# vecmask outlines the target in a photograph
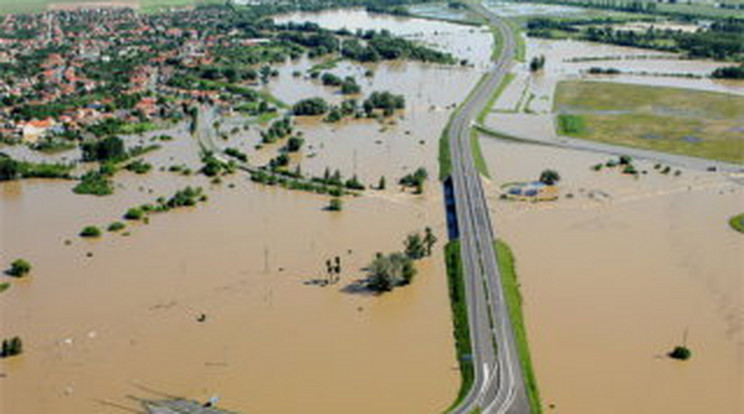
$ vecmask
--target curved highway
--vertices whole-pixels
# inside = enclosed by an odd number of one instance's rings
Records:
[[[449,140],[452,163],[451,178],[454,191],[455,205],[465,279],[474,368],[474,379],[472,388],[460,404],[449,412],[457,414],[468,414],[472,412],[489,413],[529,414],[530,410],[517,348],[504,295],[494,247],[494,235],[479,173],[476,169],[470,143],[470,129],[476,116],[489,100],[510,68],[515,49],[514,35],[504,22],[480,4],[470,6],[500,31],[503,47],[492,66],[469,98],[452,118],[449,131]]]

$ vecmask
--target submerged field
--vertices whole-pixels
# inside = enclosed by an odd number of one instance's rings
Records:
[[[557,126],[559,134],[615,144],[732,162],[744,162],[744,111],[744,97],[704,91],[603,82],[565,81],[557,85],[553,108],[558,114]]]

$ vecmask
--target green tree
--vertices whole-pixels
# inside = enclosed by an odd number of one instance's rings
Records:
[[[412,233],[407,236],[404,242],[405,250],[406,255],[410,258],[415,260],[421,258],[425,256],[427,251],[423,239],[419,233]]]
[[[325,114],[329,110],[329,106],[324,99],[319,97],[309,98],[298,101],[292,108],[292,114],[299,116],[313,116]]]
[[[23,351],[23,346],[22,341],[20,337],[17,336],[10,339],[4,339],[2,343],[2,347],[0,350],[0,357],[4,358],[21,354]]]
[[[404,254],[396,252],[386,255],[378,254],[374,260],[367,266],[368,276],[366,282],[367,287],[372,290],[379,292],[391,291],[395,286],[402,286],[410,283],[417,272],[413,260]]]
[[[386,180],[384,176],[381,176],[379,180],[378,186],[378,190],[384,190],[386,187]]]
[[[98,227],[94,226],[87,226],[78,234],[82,237],[89,238],[96,238],[101,236],[101,231]]]
[[[6,272],[6,274],[16,277],[22,277],[26,275],[31,271],[32,267],[30,263],[24,259],[18,259],[14,260],[11,264],[11,266]]]
[[[425,233],[423,241],[426,247],[426,251],[428,257],[432,254],[432,249],[433,245],[437,242],[437,238],[436,237],[433,233],[431,228],[427,226],[425,229]]]
[[[690,350],[685,346],[677,346],[667,355],[671,358],[681,360],[686,360],[690,358],[692,354]]]
[[[330,211],[341,211],[343,207],[341,198],[335,197],[331,199],[327,208]]]
[[[108,226],[107,230],[110,232],[116,232],[124,229],[127,226],[123,223],[118,221],[114,222],[113,222]]]
[[[109,137],[96,141],[85,142],[81,144],[81,148],[83,161],[120,161],[126,159],[127,156],[124,143],[119,137],[113,136],[109,136]]]
[[[553,185],[558,182],[561,178],[558,172],[554,170],[550,169],[546,169],[540,174],[539,181],[547,185]]]

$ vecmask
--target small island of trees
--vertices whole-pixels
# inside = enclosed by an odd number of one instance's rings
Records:
[[[24,259],[20,258],[13,261],[9,269],[7,269],[5,273],[10,276],[16,277],[20,278],[25,276],[30,273],[32,267],[30,263]]]
[[[20,355],[23,351],[23,344],[21,338],[17,336],[8,339],[4,339],[2,343],[2,347],[0,350],[0,358],[5,358],[13,356]]]
[[[404,241],[404,252],[396,252],[385,254],[378,253],[375,258],[367,267],[368,276],[365,281],[365,286],[372,291],[380,293],[390,291],[397,287],[410,284],[417,273],[415,261],[431,255],[433,245],[438,241],[431,228],[427,227],[423,236],[418,232],[409,234]]]

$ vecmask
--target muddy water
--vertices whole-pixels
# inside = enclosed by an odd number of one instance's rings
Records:
[[[739,413],[744,407],[742,399],[744,356],[744,310],[742,280],[744,273],[744,238],[727,226],[727,219],[741,210],[744,200],[744,187],[723,174],[685,171],[678,177],[660,175],[650,163],[638,163],[639,170],[648,170],[638,181],[613,171],[593,172],[588,167],[609,158],[596,154],[485,139],[481,141],[494,181],[486,184],[496,232],[511,244],[517,258],[532,355],[544,404],[555,404],[555,412],[578,413]],[[574,197],[547,204],[522,204],[498,200],[498,187],[505,182],[533,179],[546,167],[556,168],[562,176],[561,191]],[[683,341],[685,333],[694,357],[683,363],[666,358],[664,354]]]
[[[133,398],[151,398],[166,394],[203,400],[218,394],[222,406],[236,411],[265,413],[440,412],[454,399],[458,384],[442,250],[422,262],[414,285],[380,297],[342,291],[345,286],[364,275],[361,269],[376,252],[399,250],[406,234],[429,225],[443,241],[446,237],[440,189],[433,182],[422,197],[400,192],[393,183],[407,170],[423,165],[435,176],[437,140],[450,112],[443,107],[461,101],[480,76],[478,70],[397,63],[377,66],[375,77],[363,84],[364,91],[386,89],[405,94],[410,107],[389,126],[367,121],[327,125],[311,119],[297,122],[308,141],[304,156],[295,157],[305,171],[321,172],[327,165],[370,182],[385,174],[389,189],[345,201],[343,213],[326,213],[327,197],[256,186],[239,174],[218,185],[210,185],[205,178],[157,171],[176,163],[198,168],[198,146],[182,127],[162,149],[144,156],[157,170],[143,177],[123,172],[116,176],[117,194],[100,198],[73,195],[72,182],[30,181],[0,184],[2,268],[17,256],[29,259],[34,267],[31,277],[11,281],[12,287],[0,296],[1,336],[19,335],[24,339],[25,355],[0,362],[3,413],[118,413],[138,406]],[[153,216],[150,224],[130,225],[131,236],[106,234],[100,241],[86,241],[75,236],[84,225],[106,226],[130,207],[168,195],[187,185],[203,185],[211,200],[197,207]],[[288,75],[299,62],[288,65],[270,89],[289,103],[297,99],[292,89],[329,97],[334,92]],[[331,23],[342,16],[363,25],[410,30],[401,20],[352,12],[319,16]],[[344,269],[340,284],[324,288],[304,283],[323,276],[326,258],[341,255]],[[488,34],[468,29],[444,44],[465,51],[490,40]],[[259,140],[254,126],[233,136],[224,144],[244,148],[253,159],[267,156],[251,149]],[[426,26],[430,32],[460,33],[460,26],[415,20],[412,26]],[[426,85],[425,78],[436,79],[440,85]],[[224,121],[240,125],[243,121],[235,118]],[[196,320],[204,312],[205,322]]]
[[[578,7],[559,5],[508,2],[497,0],[489,0],[483,2],[484,6],[498,15],[506,17],[539,16],[565,16],[570,17],[587,13],[587,9]]]

